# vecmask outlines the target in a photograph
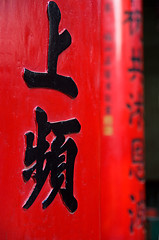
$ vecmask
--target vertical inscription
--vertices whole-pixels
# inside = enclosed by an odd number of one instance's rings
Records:
[[[104,114],[103,115],[103,135],[108,136],[114,135],[113,134],[114,130],[113,129],[113,124],[112,105],[112,64],[113,44],[113,34],[112,27],[109,22],[110,21],[108,20],[112,18],[113,10],[112,1],[110,0],[106,0],[105,2],[104,9],[104,13],[108,22],[105,22],[105,26],[103,38],[103,52],[104,60],[103,58],[104,63],[103,72],[103,76],[102,76],[104,80],[103,91],[104,92],[103,97],[104,97],[103,102],[104,102],[103,109]]]
[[[145,179],[144,160],[144,147],[143,130],[144,124],[143,117],[144,119],[143,86],[143,47],[141,39],[142,39],[142,13],[140,3],[140,1],[134,0],[130,0],[130,9],[126,9],[124,13],[125,19],[123,25],[128,28],[131,45],[129,52],[129,61],[127,71],[129,86],[130,91],[127,96],[127,102],[126,104],[129,127],[132,132],[133,130],[133,135],[131,136],[130,145],[131,159],[130,164],[129,175],[130,181],[133,181],[133,184],[137,184],[138,191],[134,192],[131,188],[130,197],[130,207],[128,212],[130,219],[129,231],[132,234],[139,229],[144,228],[145,222],[145,204],[144,183]]]

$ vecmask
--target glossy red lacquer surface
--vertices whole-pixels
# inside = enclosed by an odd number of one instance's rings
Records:
[[[74,100],[65,95],[55,90],[45,89],[32,89],[28,88],[24,81],[23,76],[24,68],[37,72],[47,72],[47,61],[49,37],[49,24],[47,14],[47,8],[48,2],[45,0],[11,0],[7,1],[3,0],[0,3],[0,136],[1,140],[0,147],[0,239],[48,239],[61,240],[88,239],[95,240],[100,239],[100,204],[99,183],[100,179],[99,142],[100,138],[99,123],[99,79],[100,33],[99,13],[100,9],[98,1],[92,0],[85,1],[71,0],[68,1],[58,0],[56,2],[61,12],[61,20],[59,28],[59,33],[64,29],[68,30],[72,38],[72,44],[59,57],[57,67],[57,72],[62,75],[72,77],[77,85],[79,94]],[[25,184],[22,177],[22,171],[24,168],[24,158],[26,145],[24,135],[28,130],[36,134],[35,115],[34,110],[37,106],[41,107],[47,114],[49,122],[61,121],[73,118],[77,118],[81,125],[81,129],[80,133],[70,135],[76,143],[78,148],[78,153],[75,160],[74,179],[74,195],[78,202],[78,207],[75,213],[71,214],[63,204],[59,194],[57,195],[52,203],[47,209],[43,210],[41,204],[48,194],[50,189],[48,178],[42,190],[33,204],[27,211],[21,208],[32,190],[34,183],[31,179]]]

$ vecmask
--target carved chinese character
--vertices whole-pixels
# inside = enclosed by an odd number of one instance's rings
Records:
[[[143,113],[144,109],[143,104],[143,96],[140,94],[138,94],[135,98],[133,94],[131,94],[129,95],[130,99],[130,103],[129,103],[126,105],[130,112],[129,117],[129,122],[131,126],[134,122],[136,120],[138,128],[140,128],[143,123]]]
[[[40,192],[48,176],[50,180],[50,185],[52,189],[47,198],[43,201],[42,205],[44,209],[48,207],[52,202],[59,192],[63,201],[71,213],[77,210],[77,201],[73,195],[73,186],[74,164],[78,149],[73,139],[69,138],[65,139],[65,135],[79,132],[81,127],[77,119],[73,119],[65,121],[52,123],[47,121],[47,114],[41,108],[37,107],[36,110],[36,120],[38,128],[37,146],[33,146],[34,134],[31,132],[26,133],[26,145],[25,160],[24,162],[27,168],[23,172],[23,177],[25,182],[29,181],[32,177],[35,181],[35,186],[31,194],[24,205],[23,208],[27,209],[33,204]],[[45,139],[51,131],[52,131],[55,136],[51,144]],[[65,178],[65,188],[61,188],[64,181]],[[51,145],[51,149],[49,152],[48,150]],[[66,174],[62,173],[65,169]]]
[[[142,54],[140,50],[140,48],[137,52],[137,54],[135,54],[135,49],[132,49],[132,55],[131,59],[132,65],[128,70],[131,74],[132,72],[131,80],[134,80],[137,76],[137,74],[140,74],[141,77],[143,74],[143,63]]]
[[[144,195],[142,191],[140,191],[139,199],[137,201],[134,195],[132,194],[130,195],[131,205],[132,206],[128,211],[130,218],[130,233],[133,233],[135,229],[142,227],[145,225],[145,220],[146,210],[145,203],[145,199]]]
[[[125,11],[125,14],[127,17],[124,22],[125,23],[127,23],[128,21],[130,28],[130,34],[132,35],[141,29],[142,19],[142,12],[138,10],[134,10],[132,11]]]
[[[56,3],[51,1],[48,5],[48,9],[49,29],[49,39],[48,60],[48,72],[46,73],[34,72],[27,69],[24,70],[24,79],[26,83],[29,88],[45,88],[54,89],[59,91],[69,96],[70,97],[75,98],[78,94],[78,90],[76,85],[72,78],[70,77],[59,75],[57,73],[57,68],[58,56],[66,49],[70,46],[71,42],[71,37],[68,31],[64,30],[61,34],[58,33],[58,29],[61,18],[61,14],[59,9]]]

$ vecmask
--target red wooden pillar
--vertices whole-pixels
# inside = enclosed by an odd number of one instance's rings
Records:
[[[141,32],[142,26],[140,1],[119,1],[103,0],[101,6],[99,0],[66,0],[68,1],[58,0],[51,4],[55,7],[53,11],[48,9],[48,0],[37,0],[27,1],[21,0],[0,1],[0,113],[0,134],[1,138],[0,153],[1,158],[0,177],[0,239],[19,239],[98,240],[102,239],[107,240],[126,240],[131,239],[142,240],[144,235],[144,186],[143,153],[143,104],[142,39]],[[47,131],[53,125],[65,120],[60,126],[62,133],[66,122],[74,120],[74,130],[65,129],[65,141],[61,146],[68,141],[72,143],[69,153],[73,150],[74,161],[73,178],[73,198],[67,202],[62,196],[61,188],[65,190],[67,183],[66,152],[57,154],[59,158],[62,154],[65,159],[62,163],[64,168],[61,172],[64,180],[53,200],[47,208],[42,203],[56,186],[50,183],[50,174],[56,172],[56,168],[50,169],[49,174],[40,192],[31,205],[26,204],[40,176],[36,171],[29,180],[22,172],[32,166],[35,154],[25,162],[25,154],[29,152],[32,144],[26,141],[25,133],[30,132],[29,138],[35,137],[33,147],[37,148],[39,134],[37,127],[41,128],[39,122],[44,123]],[[55,77],[55,73],[73,79],[74,85],[71,80],[71,92],[69,81],[50,85],[50,76]],[[50,145],[46,150],[51,155],[57,145],[51,148],[52,143],[58,135],[57,131],[52,131],[46,138]],[[60,45],[56,42],[60,34],[64,34]],[[99,101],[100,82],[102,82],[101,90],[102,102]],[[41,171],[45,169],[48,159],[44,160]],[[57,25],[51,25],[50,20],[53,19],[52,24],[59,22],[59,27],[57,35]],[[70,204],[75,197],[77,204],[73,204],[73,210]],[[40,86],[36,86],[35,75],[40,82]],[[102,124],[98,119],[102,109]],[[27,81],[32,74],[33,79],[31,83]],[[47,75],[46,82],[40,76]],[[55,158],[50,161],[54,167]],[[57,53],[59,54],[57,63],[56,61]],[[99,128],[102,133],[102,142],[101,138]],[[48,144],[44,141],[44,148]],[[43,116],[40,121],[38,116]],[[44,75],[36,75],[37,72]],[[40,131],[41,137],[44,131]],[[102,56],[100,63],[100,52]],[[101,76],[99,73],[101,65]],[[76,145],[78,150],[76,155]],[[101,195],[99,190],[101,186]]]
[[[0,146],[0,239],[15,240],[27,239],[56,240],[100,240],[100,197],[99,193],[100,171],[100,162],[99,155],[100,149],[99,114],[100,110],[99,101],[99,46],[100,31],[99,16],[100,9],[97,0],[57,0],[52,3],[53,9],[48,10],[48,0],[1,0],[0,5],[0,135],[1,139]],[[47,127],[47,134],[50,125],[46,121],[46,114],[48,122],[53,124],[62,121],[68,122],[67,129],[63,132],[66,125],[61,124],[59,129],[64,135],[69,157],[74,160],[73,179],[73,198],[67,195],[70,202],[64,203],[60,188],[64,189],[68,183],[65,176],[71,172],[66,171],[67,151],[62,153],[63,157],[61,172],[57,172],[55,155],[50,159],[52,164],[47,178],[41,190],[31,206],[26,202],[36,186],[35,180],[37,167],[34,172],[35,177],[29,179],[21,173],[29,168],[36,162],[35,155],[29,155],[30,145],[28,150],[29,162],[24,161],[27,144],[25,134],[30,131],[29,141],[34,134],[33,147],[37,147],[39,134],[37,130],[41,128],[36,117],[36,113],[42,116],[41,120]],[[71,93],[70,89],[70,80],[60,84],[57,80],[55,85],[47,86],[49,75],[45,79],[44,74],[48,73],[52,76],[51,81],[55,81],[55,66],[57,54],[59,52],[56,71],[59,75],[72,78],[75,84],[71,81]],[[52,131],[46,139],[50,145],[46,150],[49,154],[54,151],[59,144],[55,144],[51,149],[52,141],[56,139],[58,132]],[[57,195],[46,209],[42,203],[55,188]],[[28,83],[29,70],[33,72],[33,81],[37,72],[43,74],[40,82],[35,81]],[[57,23],[59,23],[58,33],[62,36],[60,44],[57,44]],[[60,180],[64,177],[63,184],[57,190],[57,175]],[[51,185],[50,178],[51,172],[56,180]],[[75,128],[70,131],[69,120],[73,123]],[[49,158],[42,165],[44,170]],[[43,147],[49,146],[43,139]],[[43,176],[37,172],[37,176],[39,179]],[[73,203],[73,211],[68,207]],[[58,157],[62,156],[58,148]],[[44,151],[39,155],[44,157]],[[78,120],[72,122],[71,118]],[[51,45],[55,48],[48,49]],[[61,148],[64,143],[60,142]],[[49,36],[49,29],[52,35]],[[41,85],[35,87],[37,83]],[[34,85],[33,89],[30,84]]]
[[[102,64],[101,73],[101,91],[102,113],[101,122],[102,120],[102,135],[101,144],[102,148],[101,157],[101,239],[116,240],[141,240],[145,239],[145,215],[144,160],[144,133],[143,110],[143,57],[142,14],[142,4],[140,0],[104,0],[101,7],[102,11],[101,40],[101,60]]]

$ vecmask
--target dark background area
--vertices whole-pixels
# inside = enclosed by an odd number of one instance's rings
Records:
[[[144,2],[144,61],[145,83],[145,133],[146,143],[145,141],[146,147],[146,181],[159,181],[159,1],[155,0],[148,1],[146,0]]]
[[[150,240],[158,239],[159,233],[159,59],[159,0],[153,0],[149,1],[147,0],[143,0],[144,20],[144,64],[145,86],[145,149],[146,171],[146,194],[147,216],[147,239]]]
[[[146,197],[148,207],[157,207],[159,211],[159,1],[155,0],[148,1],[146,0],[143,2],[144,12],[144,62],[145,84],[145,140],[146,172]]]

